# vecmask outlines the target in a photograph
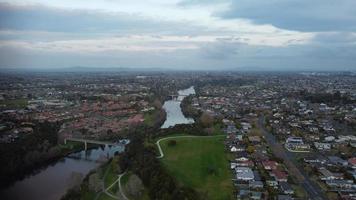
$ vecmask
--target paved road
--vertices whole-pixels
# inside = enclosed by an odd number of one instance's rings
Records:
[[[282,158],[287,166],[289,170],[289,172],[293,174],[298,180],[300,184],[304,189],[307,193],[309,197],[309,199],[313,199],[320,200],[327,199],[323,192],[321,188],[309,179],[309,176],[303,171],[305,170],[300,170],[296,167],[296,163],[294,163],[296,159],[296,154],[288,151],[277,141],[274,135],[270,133],[265,129],[264,122],[265,121],[264,117],[260,117],[258,121],[258,126],[261,130],[262,134],[264,135],[266,140],[269,144],[274,154],[278,157]]]
[[[197,138],[201,137],[202,138],[217,137],[225,136],[227,135],[220,135],[204,136],[198,136],[188,135],[190,136],[184,135],[186,136],[173,136],[159,139],[156,143],[157,146],[160,154],[160,155],[156,157],[159,158],[163,158],[164,156],[164,154],[160,145],[160,142],[164,140],[170,139],[185,138]]]

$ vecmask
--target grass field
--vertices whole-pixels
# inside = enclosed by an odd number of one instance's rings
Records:
[[[206,199],[218,199],[220,200],[233,199],[233,188],[231,179],[232,177],[223,143],[224,137],[214,137],[212,138],[181,138],[173,139],[177,142],[175,146],[168,146],[169,140],[165,140],[160,143],[165,156],[161,159],[164,165],[180,183],[195,189]]]
[[[0,100],[0,105],[6,106],[5,107],[5,108],[10,109],[14,109],[25,108],[27,106],[28,102],[26,99],[16,99],[12,100]]]

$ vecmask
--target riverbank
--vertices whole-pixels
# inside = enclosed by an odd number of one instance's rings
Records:
[[[15,184],[8,188],[1,191],[1,195],[2,199],[23,199],[34,200],[38,199],[59,200],[73,185],[72,181],[79,180],[75,178],[78,174],[83,177],[109,158],[114,156],[115,152],[121,152],[124,150],[122,146],[110,147],[106,146],[104,148],[92,146],[90,150],[84,151],[79,151],[77,147],[70,149],[66,144],[62,148],[66,149],[62,155],[67,155],[62,157],[55,162],[40,170],[36,174],[29,176],[22,180],[15,182]],[[71,146],[73,145],[69,144],[67,145]]]
[[[25,169],[20,172],[19,172],[15,175],[9,176],[9,179],[7,179],[6,185],[2,185],[1,189],[0,187],[0,192],[12,186],[17,182],[21,181],[27,178],[35,175],[39,173],[44,169],[50,166],[59,161],[67,156],[84,150],[84,145],[80,143],[74,142],[69,142],[65,145],[59,144],[51,148],[55,148],[60,150],[59,151],[55,151],[51,155],[51,157],[45,158],[44,158],[39,162],[34,164],[33,166],[24,168]],[[88,150],[94,149],[99,147],[91,144],[88,146]]]

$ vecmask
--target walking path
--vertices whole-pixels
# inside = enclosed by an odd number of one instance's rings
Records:
[[[159,139],[156,143],[156,144],[157,145],[160,155],[156,157],[159,158],[163,158],[164,156],[164,154],[160,145],[160,142],[164,140],[172,139],[183,138],[203,138],[216,137],[227,136],[225,135],[219,135],[203,136],[198,136],[188,135],[184,135],[182,136],[172,136]]]
[[[103,180],[102,186],[102,191],[97,194],[95,200],[99,199],[101,193],[103,193],[109,196],[114,199],[120,200],[124,199],[125,200],[129,200],[125,194],[124,194],[121,183],[121,178],[126,174],[126,170],[124,173],[118,175],[118,177],[111,185],[106,188],[105,187],[104,182]],[[122,198],[119,197],[114,195],[108,191],[116,184],[118,183],[119,187],[119,192]],[[103,179],[104,181],[105,180],[107,173],[108,170],[107,170],[104,175]]]
[[[124,194],[121,183],[121,178],[126,174],[126,170],[125,172],[119,175],[118,181],[119,187],[119,191],[121,195],[123,198],[123,199],[128,200],[129,200],[125,194]]]

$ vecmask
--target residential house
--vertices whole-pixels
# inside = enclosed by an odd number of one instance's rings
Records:
[[[328,180],[343,179],[343,175],[339,173],[335,173],[331,172],[327,169],[325,168],[321,168],[320,170],[319,168],[319,172],[321,175],[321,180]]]
[[[267,160],[263,161],[262,160],[262,164],[265,170],[276,170],[278,165],[279,164],[275,161]]]
[[[279,184],[279,188],[280,190],[283,194],[287,194],[291,195],[294,194],[294,191],[292,187],[286,182],[282,182]]]
[[[314,145],[316,149],[324,151],[322,150],[330,150],[331,149],[331,145],[332,144],[328,143],[314,142]]]
[[[289,195],[278,195],[277,200],[293,200],[293,198]]]
[[[235,170],[236,175],[236,179],[239,180],[247,181],[254,180],[254,174],[252,170],[250,169],[252,168],[244,167],[236,167]]]
[[[334,188],[332,187],[339,188],[345,188],[350,189],[354,187],[355,188],[356,188],[356,184],[354,184],[353,180],[326,180],[325,182],[328,186]]]
[[[329,156],[328,158],[331,163],[338,166],[338,165],[343,166],[347,166],[348,164],[349,163],[345,160],[337,156]]]
[[[280,170],[272,170],[270,173],[271,176],[275,178],[278,182],[287,182],[288,176],[289,175],[285,172]]]
[[[348,161],[350,167],[354,169],[356,169],[356,157],[352,157],[354,158],[349,158]]]

